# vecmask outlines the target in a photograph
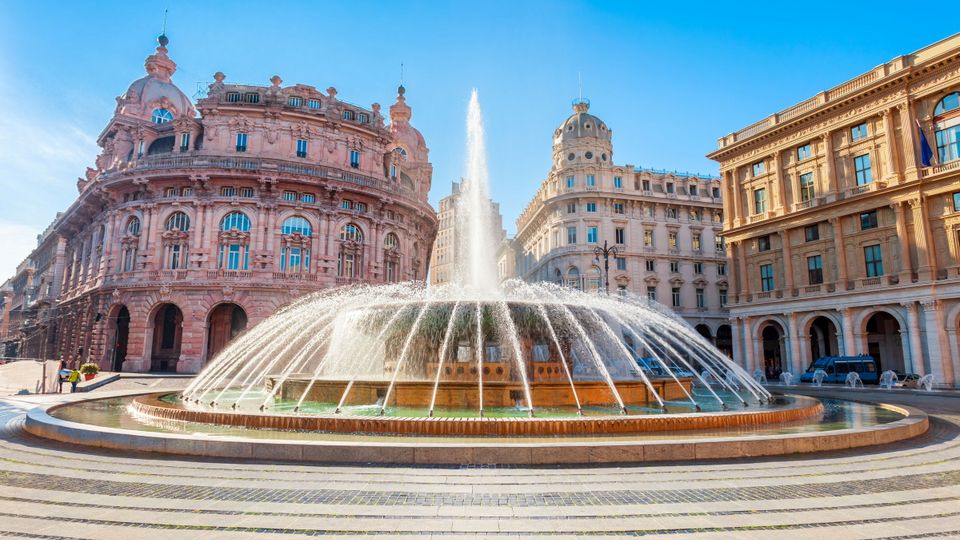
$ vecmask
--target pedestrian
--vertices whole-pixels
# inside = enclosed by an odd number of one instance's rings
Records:
[[[71,393],[75,393],[77,388],[78,383],[80,379],[80,372],[75,369],[72,369],[67,378],[67,381],[71,383]]]

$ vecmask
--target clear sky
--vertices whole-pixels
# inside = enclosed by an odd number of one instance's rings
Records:
[[[717,138],[886,62],[960,31],[956,18],[937,15],[935,5],[914,9],[904,2],[759,3],[711,2],[520,1],[248,2],[241,0],[220,3],[172,0],[164,2],[55,2],[6,0],[0,4],[0,188],[0,282],[7,278],[35,242],[35,235],[76,198],[76,180],[96,157],[95,139],[111,115],[118,95],[143,74],[143,59],[152,52],[166,6],[170,56],[179,64],[174,80],[189,96],[212,81],[213,72],[224,71],[228,81],[267,85],[272,75],[322,88],[336,86],[341,99],[363,105],[393,103],[401,61],[414,125],[424,133],[434,167],[432,201],[436,203],[463,172],[466,106],[471,88],[478,87],[485,118],[493,197],[500,202],[508,231],[550,168],[552,131],[570,114],[570,101],[578,95],[578,71],[593,112],[613,128],[615,163],[717,174],[717,166],[703,156],[715,148]]]

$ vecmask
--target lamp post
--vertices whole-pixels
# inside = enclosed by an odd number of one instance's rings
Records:
[[[598,261],[602,255],[604,260],[604,286],[605,294],[609,295],[609,257],[612,256],[616,257],[618,253],[618,248],[615,246],[608,246],[608,242],[605,240],[602,248],[598,246],[594,250],[595,257]]]

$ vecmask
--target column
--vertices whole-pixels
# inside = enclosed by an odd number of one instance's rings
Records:
[[[804,341],[798,330],[798,315],[795,311],[788,314],[789,349],[790,361],[790,372],[797,378],[802,371],[801,358],[801,345]]]
[[[741,334],[743,341],[743,349],[746,354],[744,361],[744,366],[746,370],[752,374],[753,369],[756,364],[756,345],[750,331],[751,317],[742,317]]]
[[[935,299],[926,299],[921,302],[923,308],[925,341],[927,358],[929,362],[930,371],[934,376],[935,384],[953,383],[954,377],[952,366],[948,357],[943,354],[949,351],[949,345],[946,334],[943,302]]]
[[[205,204],[201,202],[195,203],[195,219],[192,233],[193,239],[193,252],[198,253],[201,247],[204,230],[205,228],[204,223]]]
[[[822,136],[824,146],[825,160],[825,173],[828,192],[832,194],[835,201],[838,188],[835,159],[832,138],[832,134],[828,132]]]
[[[838,288],[841,292],[847,290],[848,277],[845,247],[842,228],[842,219],[838,217],[834,217],[829,220],[833,228],[834,244],[836,254],[837,276]]]
[[[744,302],[751,296],[750,279],[747,273],[746,255],[742,240],[736,242],[736,257],[739,267],[739,274],[737,277],[737,282],[740,288],[740,298],[739,302]],[[731,242],[731,246],[733,246],[734,242]]]
[[[914,235],[918,258],[918,267],[917,272],[919,281],[927,281],[933,279],[936,274],[936,256],[933,250],[929,228],[926,209],[926,201],[921,197],[909,201],[913,214]]]
[[[112,211],[108,214],[108,218],[105,230],[105,237],[103,240],[103,248],[101,270],[101,274],[109,274],[112,266],[111,262],[114,252],[114,247],[116,235],[116,229],[120,220],[119,211]]]
[[[858,354],[857,348],[859,347],[854,336],[853,323],[853,317],[854,313],[852,308],[842,308],[840,312],[842,319],[842,350],[844,351],[844,355],[850,356]]]
[[[921,340],[920,323],[920,316],[917,302],[907,302],[900,305],[907,307],[908,316],[907,321],[908,329],[910,358],[905,358],[905,371],[920,374],[922,377],[926,372],[923,360],[923,348]]]
[[[771,156],[771,166],[773,169],[774,177],[774,181],[777,185],[778,198],[779,198],[777,207],[780,211],[781,215],[785,213],[788,207],[786,195],[786,190],[785,183],[779,157],[779,151]]]
[[[731,317],[730,321],[731,325],[732,349],[732,354],[734,362],[738,363],[747,370],[747,356],[745,353],[745,349],[742,345],[741,320],[739,317]]]
[[[783,265],[785,279],[784,283],[786,288],[785,294],[793,296],[795,287],[792,254],[789,236],[789,230],[781,230],[779,233],[781,240],[782,247]]]
[[[736,169],[728,172],[729,178],[729,184],[733,192],[734,207],[733,220],[734,225],[740,225],[743,221],[742,219],[744,211],[742,201],[742,190],[737,179],[737,172]]]
[[[914,180],[918,178],[916,147],[914,131],[913,108],[912,104],[909,100],[896,106],[900,114],[900,120],[902,135],[902,146],[904,161],[904,167],[903,180]]]
[[[894,129],[892,114],[892,109],[888,108],[882,112],[882,123],[885,135],[884,162],[885,160],[884,175],[885,179],[898,183],[901,178],[901,172],[896,159],[896,155],[894,151],[894,146],[896,139]]]
[[[896,216],[896,228],[900,253],[900,260],[899,277],[900,283],[910,283],[912,280],[913,271],[911,259],[909,236],[906,221],[905,213],[902,202],[897,202],[891,205],[895,212]]]

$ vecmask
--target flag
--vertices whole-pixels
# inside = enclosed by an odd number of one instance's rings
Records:
[[[919,121],[916,121],[920,138],[921,162],[924,167],[928,167],[932,165],[934,155],[931,147],[928,142],[924,132],[921,127]]]

